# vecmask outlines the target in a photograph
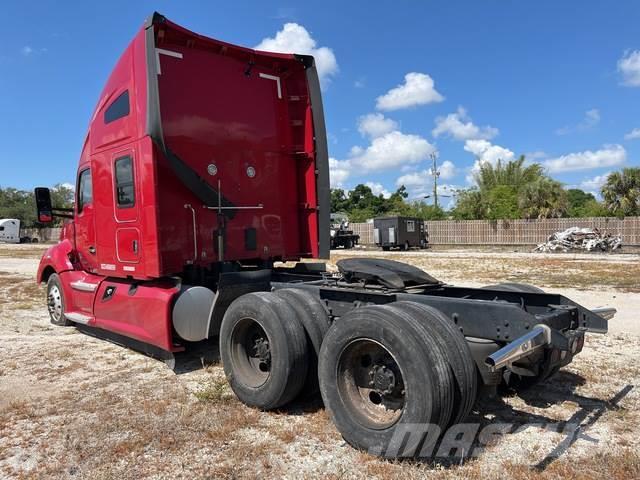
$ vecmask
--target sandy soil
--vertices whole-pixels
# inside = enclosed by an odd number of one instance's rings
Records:
[[[640,474],[640,437],[640,394],[635,387],[640,380],[640,339],[637,328],[638,296],[632,275],[638,259],[600,257],[580,259],[556,257],[539,259],[530,255],[508,257],[463,252],[409,253],[404,258],[448,282],[476,285],[507,280],[543,280],[535,283],[573,298],[586,306],[612,305],[620,312],[607,336],[590,335],[584,350],[577,360],[543,385],[523,393],[480,402],[468,421],[482,424],[511,423],[520,426],[477,455],[454,464],[411,461],[384,461],[348,447],[331,424],[320,402],[297,403],[281,412],[260,412],[239,404],[226,384],[214,341],[195,354],[178,358],[176,371],[169,370],[162,362],[79,332],[74,328],[51,327],[43,303],[43,289],[33,284],[38,250],[14,252],[0,246],[0,478],[256,478],[427,478],[638,478]],[[597,270],[607,277],[607,289],[574,282],[559,286],[562,278],[574,279],[568,265],[592,278]],[[580,426],[575,434],[561,433],[566,422]],[[342,252],[335,252],[332,260],[342,258]],[[404,254],[390,254],[395,259]]]

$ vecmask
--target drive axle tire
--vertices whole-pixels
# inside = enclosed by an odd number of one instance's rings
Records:
[[[414,302],[403,302],[392,303],[389,307],[410,313],[431,332],[437,340],[438,345],[442,347],[443,353],[455,379],[453,410],[450,425],[462,422],[469,414],[476,401],[478,372],[469,347],[461,331],[457,328],[452,320],[439,310],[430,306]]]
[[[303,325],[296,317],[294,309],[283,299],[270,292],[257,292],[243,295],[234,301],[226,311],[222,321],[220,333],[220,352],[226,377],[231,387],[240,400],[250,406],[266,410],[282,407],[293,399],[302,389],[307,373],[308,354],[307,349],[307,339]]]
[[[59,277],[55,272],[49,276],[47,283],[47,306],[50,318],[50,322],[54,325],[59,326],[70,326],[74,324],[65,317],[65,305],[64,294]]]
[[[436,347],[436,339],[411,316],[384,306],[369,306],[354,309],[335,322],[329,330],[322,345],[319,363],[320,388],[324,403],[338,430],[350,445],[377,455],[397,457],[397,452],[386,452],[398,424],[435,424],[444,430],[449,421],[450,405],[446,404],[452,396],[450,369]],[[410,438],[402,452],[404,456],[416,455],[426,435],[419,432]]]
[[[330,326],[329,316],[319,299],[310,293],[301,289],[291,289],[286,289],[276,290],[275,294],[289,303],[289,304],[295,311],[297,318],[302,324],[306,334],[308,346],[308,367],[306,379],[301,394],[304,396],[313,396],[319,392],[318,369],[318,358],[323,340]]]

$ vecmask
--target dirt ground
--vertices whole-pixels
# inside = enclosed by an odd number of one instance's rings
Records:
[[[385,461],[354,450],[341,439],[319,401],[297,403],[280,412],[262,412],[240,405],[226,384],[214,341],[197,354],[178,358],[175,372],[159,361],[69,328],[51,327],[44,305],[44,290],[32,281],[43,246],[0,246],[0,478],[256,478],[477,478],[570,478],[617,479],[640,478],[640,395],[636,387],[640,379],[640,332],[637,315],[640,310],[640,257],[633,255],[552,255],[430,251],[383,254],[423,268],[438,278],[453,284],[477,285],[507,281],[525,281],[568,296],[588,307],[613,306],[620,311],[607,336],[589,335],[583,352],[574,362],[544,384],[521,394],[480,401],[468,422],[514,424],[519,426],[479,453],[455,462]],[[332,262],[353,255],[381,255],[377,252],[332,252]],[[578,429],[567,434],[566,424],[578,425]]]

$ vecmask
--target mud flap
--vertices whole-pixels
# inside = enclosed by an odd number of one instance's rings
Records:
[[[210,338],[219,334],[221,324],[224,314],[231,303],[239,297],[247,293],[265,291],[271,291],[271,270],[256,270],[258,271],[224,273],[220,275],[216,294],[209,324],[208,338]]]

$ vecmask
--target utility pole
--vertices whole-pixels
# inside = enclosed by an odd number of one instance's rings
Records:
[[[435,208],[439,208],[438,207],[437,182],[440,175],[440,171],[438,171],[437,166],[437,153],[433,151],[430,155],[432,162],[432,170],[431,172],[433,176],[433,192],[434,204]]]

